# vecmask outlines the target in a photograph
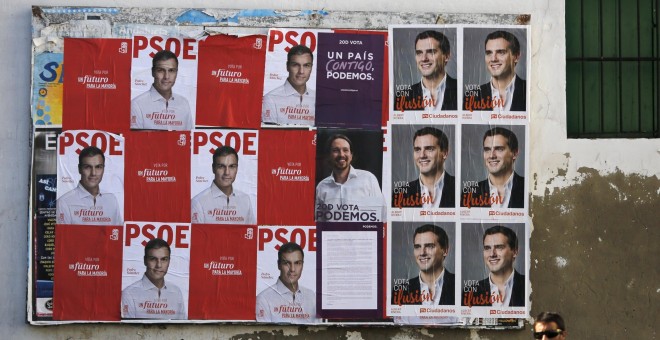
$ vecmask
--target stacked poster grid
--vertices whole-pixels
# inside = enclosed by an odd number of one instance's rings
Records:
[[[527,194],[529,94],[524,82],[530,73],[528,27],[456,25],[393,26],[386,32],[315,29],[269,29],[267,34],[233,36],[194,34],[165,26],[117,23],[101,38],[65,38],[62,51],[34,54],[33,88],[34,156],[31,208],[32,259],[31,320],[49,322],[95,321],[140,322],[246,321],[304,324],[323,324],[340,322],[461,325],[471,318],[525,318],[528,314],[529,235]],[[494,31],[512,32],[520,43],[520,54],[491,67],[484,63],[484,40]],[[482,85],[497,77],[490,71],[513,66],[516,72],[513,95],[482,96]],[[416,36],[429,30],[443,33],[451,50],[436,50],[433,44],[418,49]],[[425,89],[425,77],[445,74],[440,100]],[[517,148],[502,151],[498,143],[504,129],[517,136]],[[502,228],[517,234],[517,244],[500,253]],[[421,243],[428,228],[444,230],[447,243],[434,238]],[[514,169],[503,191],[497,191],[495,176]],[[513,267],[508,285],[497,294],[498,275]],[[435,291],[422,280],[429,274],[441,288]],[[441,246],[436,257],[425,249],[436,240]],[[426,189],[424,182],[434,170],[440,177]],[[521,112],[516,105],[521,90],[524,98]],[[487,240],[483,233],[500,227]],[[487,157],[486,140],[491,146],[492,159]],[[445,137],[433,137],[439,130]]]

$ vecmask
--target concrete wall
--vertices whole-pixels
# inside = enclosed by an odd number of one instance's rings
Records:
[[[186,1],[186,6],[197,8],[234,8],[240,4],[243,8],[314,9],[353,11],[420,11],[442,13],[524,13],[532,15],[531,134],[531,208],[533,228],[531,247],[532,315],[544,310],[560,311],[566,319],[572,338],[649,339],[656,337],[657,310],[660,300],[659,254],[660,202],[660,139],[622,140],[570,140],[566,138],[564,4],[557,0],[509,0],[493,1],[473,0],[417,1],[413,9],[402,1],[306,0],[285,1],[265,0],[235,2],[226,0]],[[0,83],[0,160],[4,165],[0,170],[0,255],[6,262],[0,269],[0,332],[3,338],[182,338],[247,339],[298,338],[374,339],[380,338],[530,339],[529,330],[501,331],[486,330],[248,326],[240,325],[149,326],[135,325],[78,325],[35,327],[26,324],[27,242],[27,212],[31,130],[29,113],[31,4],[18,0],[4,0],[0,5],[0,67],[6,79]],[[70,2],[66,5],[108,6],[181,7],[181,2],[171,0],[151,1],[130,1],[91,0]],[[42,0],[33,5],[55,6],[66,3]]]

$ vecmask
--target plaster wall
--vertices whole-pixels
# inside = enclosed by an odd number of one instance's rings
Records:
[[[404,1],[300,0],[285,1],[266,0],[226,1],[195,0],[184,2],[187,8],[218,8],[323,9],[327,11],[419,11],[435,13],[485,13],[532,14],[532,73],[529,77],[532,98],[531,123],[531,208],[533,229],[531,247],[532,316],[543,310],[560,311],[566,318],[571,338],[654,339],[657,335],[658,307],[660,292],[658,232],[660,217],[660,139],[632,139],[570,140],[566,138],[565,97],[565,45],[563,1],[543,0],[508,0],[494,1],[472,0],[417,1],[414,8]],[[378,339],[385,338],[508,339],[530,339],[529,325],[526,330],[494,331],[490,330],[304,327],[226,325],[160,326],[90,324],[38,327],[26,325],[28,184],[30,165],[30,119],[29,114],[31,5],[55,6],[182,7],[183,3],[171,0],[151,1],[121,1],[99,0],[59,2],[43,0],[32,3],[15,0],[3,0],[0,4],[0,68],[5,79],[0,85],[0,160],[4,165],[0,170],[0,256],[5,261],[0,270],[0,332],[3,338],[173,338],[255,339],[286,338]]]

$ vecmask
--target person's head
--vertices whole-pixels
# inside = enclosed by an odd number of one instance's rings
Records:
[[[542,312],[536,318],[533,329],[534,339],[549,340],[547,339],[561,340],[565,340],[567,335],[565,324],[563,318],[558,313],[548,312]]]
[[[431,224],[426,224],[416,228],[414,234],[413,245],[415,258],[420,270],[425,273],[435,275],[439,275],[444,268],[444,261],[449,251],[449,241],[447,233],[441,227]]]
[[[483,237],[483,257],[486,265],[491,273],[498,275],[510,274],[513,269],[513,264],[518,254],[518,241],[516,233],[510,228],[500,225],[496,225],[485,230]]]
[[[485,165],[489,173],[494,176],[499,177],[510,176],[513,171],[513,165],[519,154],[518,140],[516,136],[512,131],[502,127],[493,127],[485,132],[483,139],[483,156]]]
[[[313,55],[311,50],[306,45],[297,45],[289,49],[287,56],[287,62],[288,80],[291,85],[298,90],[299,89],[304,89],[312,71],[313,61]]]
[[[342,134],[334,134],[328,141],[327,145],[329,160],[331,164],[334,171],[340,171],[345,170],[349,168],[353,159],[352,143],[348,137]]]
[[[297,284],[302,274],[304,262],[304,253],[302,248],[296,243],[292,242],[288,242],[280,246],[278,253],[278,268],[280,272],[280,281],[290,288],[297,288]]]
[[[444,164],[449,152],[449,143],[447,135],[440,130],[434,127],[425,127],[416,131],[413,138],[413,155],[415,163],[423,176],[435,176],[441,174],[444,169]]]
[[[451,54],[449,41],[445,35],[439,32],[431,30],[427,30],[418,34],[415,40],[415,53],[417,66],[423,77],[426,78],[436,79],[445,75],[445,67],[449,60]]]
[[[152,75],[154,79],[153,87],[162,95],[170,93],[176,81],[178,70],[178,60],[175,54],[168,50],[161,50],[155,54],[152,60]]]
[[[496,79],[500,78],[507,79],[515,74],[515,67],[519,60],[520,56],[520,44],[515,35],[509,32],[500,30],[488,34],[485,40],[485,60],[487,68],[492,77]]]
[[[105,158],[102,150],[94,146],[89,146],[82,150],[79,155],[79,160],[78,169],[81,176],[80,183],[87,191],[94,194],[94,193],[98,192],[100,182],[102,181],[104,173]]]
[[[146,243],[144,251],[144,262],[146,269],[145,275],[155,285],[160,287],[164,281],[164,276],[167,274],[170,262],[170,258],[171,250],[169,244],[165,241],[155,237]]]
[[[238,155],[234,148],[227,146],[222,146],[214,150],[212,168],[214,175],[214,182],[218,188],[220,188],[223,192],[228,189],[232,189],[232,185],[235,180],[238,169]]]

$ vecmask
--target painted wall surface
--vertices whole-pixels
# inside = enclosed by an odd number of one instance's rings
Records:
[[[430,13],[484,13],[531,14],[532,35],[531,114],[531,210],[533,227],[531,247],[532,316],[543,310],[559,311],[565,317],[571,338],[650,339],[657,337],[657,310],[660,300],[660,256],[657,244],[660,234],[660,139],[612,140],[570,140],[566,138],[564,1],[545,0],[459,1],[417,1],[413,9],[405,2],[367,0],[358,2],[350,0],[286,1],[260,0],[240,2],[242,8],[301,9],[323,9],[327,11],[414,11]],[[30,41],[31,5],[57,6],[64,3],[44,0],[32,4],[17,0],[5,0],[0,3],[0,68],[5,80],[0,83],[0,160],[4,165],[0,170],[0,254],[5,263],[0,269],[0,333],[5,338],[173,338],[261,339],[282,338],[372,339],[380,338],[531,339],[528,325],[525,330],[496,331],[492,330],[306,327],[227,325],[81,325],[38,327],[26,325],[28,182],[30,167]],[[173,0],[151,1],[129,1],[89,0],[68,2],[69,6],[181,7],[181,3]],[[234,8],[238,3],[224,0],[198,0],[185,2],[191,8]]]

